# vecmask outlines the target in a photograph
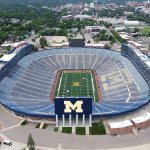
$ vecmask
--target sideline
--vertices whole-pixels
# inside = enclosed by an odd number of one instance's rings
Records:
[[[93,93],[94,99],[94,103],[96,101],[95,98],[95,90],[94,86],[92,72],[91,74],[91,78],[92,84]]]

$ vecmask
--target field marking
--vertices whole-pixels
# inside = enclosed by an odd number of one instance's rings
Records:
[[[63,71],[62,73],[59,84],[57,92],[57,97],[58,97],[60,90],[61,83],[63,74]]]
[[[95,90],[93,80],[92,74],[91,72],[91,76],[92,86],[94,99],[94,103],[96,101],[95,98],[95,91],[94,93]]]

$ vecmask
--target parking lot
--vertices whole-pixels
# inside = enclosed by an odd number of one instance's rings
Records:
[[[142,42],[140,43],[146,44],[150,44],[150,37],[139,37],[139,40]]]

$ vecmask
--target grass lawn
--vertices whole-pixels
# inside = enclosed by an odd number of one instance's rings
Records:
[[[150,35],[150,26],[149,26],[142,28],[141,31],[144,35]]]
[[[63,127],[62,129],[62,133],[64,133],[71,134],[72,132],[72,127]]]
[[[40,127],[40,123],[38,123],[35,128],[39,128]]]
[[[25,120],[20,124],[23,126],[28,124],[29,122],[26,120]]]
[[[92,123],[92,127],[89,128],[90,135],[105,135],[106,133],[106,131],[104,125],[102,121],[98,122],[100,123]]]
[[[54,131],[57,132],[58,131],[58,127],[54,127]]]
[[[85,135],[85,127],[76,127],[76,134],[79,135]]]
[[[49,124],[44,123],[43,127],[42,128],[42,129],[46,129],[48,125]]]

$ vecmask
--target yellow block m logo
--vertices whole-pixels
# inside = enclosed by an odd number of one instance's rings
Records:
[[[76,113],[82,113],[83,111],[82,107],[83,103],[83,101],[78,101],[74,104],[73,104],[69,101],[64,101],[65,108],[64,111],[66,113],[71,113],[73,109],[74,110],[75,110]]]

